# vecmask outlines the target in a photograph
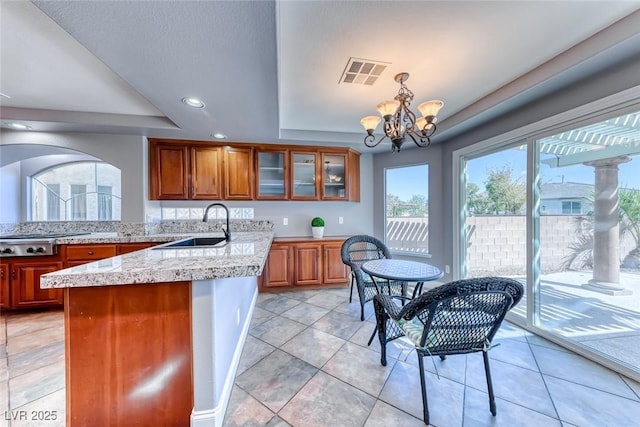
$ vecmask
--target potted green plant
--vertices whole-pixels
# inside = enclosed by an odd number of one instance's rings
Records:
[[[324,220],[320,217],[316,217],[311,220],[312,232],[313,238],[322,238],[324,233],[324,224],[325,226]]]

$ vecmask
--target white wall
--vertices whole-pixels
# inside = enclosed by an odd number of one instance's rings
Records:
[[[13,223],[20,222],[19,212],[20,196],[20,162],[15,162],[0,168],[0,223]]]

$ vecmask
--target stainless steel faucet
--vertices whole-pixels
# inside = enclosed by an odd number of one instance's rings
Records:
[[[230,227],[230,217],[229,210],[227,206],[221,203],[216,202],[211,204],[207,206],[204,212],[203,221],[203,222],[207,222],[209,209],[216,206],[219,206],[225,209],[226,213],[226,230],[224,230],[225,240],[230,242],[231,238]]]

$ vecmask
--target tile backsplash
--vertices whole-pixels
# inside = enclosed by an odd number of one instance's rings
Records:
[[[187,208],[163,207],[161,210],[161,216],[162,220],[176,220],[203,219],[205,208]],[[254,219],[254,208],[243,208],[229,208],[230,216],[231,219]],[[209,210],[208,218],[211,219],[226,218],[226,213],[223,208],[217,207]]]

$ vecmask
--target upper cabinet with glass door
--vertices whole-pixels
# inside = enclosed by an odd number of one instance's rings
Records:
[[[288,180],[289,161],[288,152],[285,150],[262,150],[257,152],[256,157],[257,171],[256,175],[257,181],[257,187],[256,198],[268,200],[286,200],[289,196],[289,178]]]
[[[348,179],[347,172],[347,154],[334,154],[322,153],[322,180],[323,184],[322,189],[322,200],[348,200],[348,196],[346,184]]]
[[[301,152],[291,151],[292,169],[292,190],[291,199],[306,200],[318,200],[320,195],[319,193],[318,168],[319,164],[318,160],[319,156],[318,153],[310,152]]]

